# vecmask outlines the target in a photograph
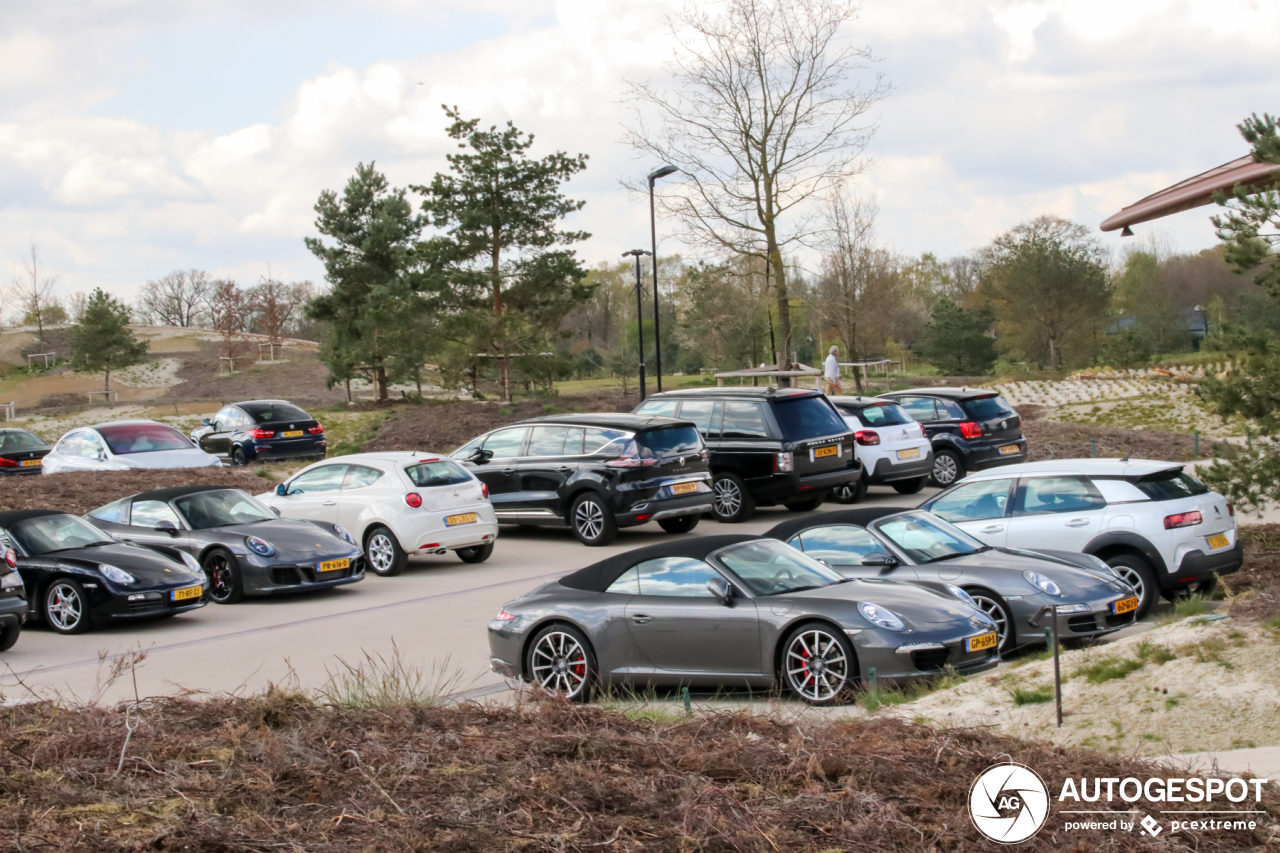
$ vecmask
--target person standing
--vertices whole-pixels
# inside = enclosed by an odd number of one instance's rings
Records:
[[[830,346],[829,354],[824,365],[825,393],[829,396],[842,394],[840,370],[838,359],[838,346]]]

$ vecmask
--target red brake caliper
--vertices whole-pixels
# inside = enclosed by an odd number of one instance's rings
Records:
[[[801,653],[804,660],[802,667],[806,677],[802,684],[806,684],[812,679],[812,675],[808,665],[808,660],[810,656],[810,652],[806,649]]]

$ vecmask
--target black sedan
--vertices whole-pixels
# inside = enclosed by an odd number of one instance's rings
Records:
[[[281,400],[256,400],[227,405],[191,433],[191,440],[206,452],[234,465],[244,465],[252,462],[291,459],[322,460],[327,454],[327,441],[323,427],[316,419],[295,404]]]
[[[193,559],[172,558],[138,546],[116,542],[95,526],[76,516],[51,510],[21,510],[0,513],[0,546],[6,541],[14,552],[16,567],[24,583],[31,611],[57,633],[74,634],[121,620],[173,615],[205,606],[209,583]]]
[[[0,428],[0,476],[30,474],[38,475],[42,472],[41,459],[50,452],[51,447],[44,439],[29,431],[16,428]]]
[[[136,494],[89,512],[89,520],[115,538],[198,561],[210,579],[212,600],[222,604],[236,603],[247,596],[262,596],[327,588],[358,582],[365,577],[365,557],[350,535],[336,523],[280,519],[275,512],[242,490],[220,486],[201,485],[172,487]]]
[[[596,686],[643,684],[700,687],[786,688],[810,705],[845,702],[874,669],[880,680],[892,682],[937,677],[948,666],[965,675],[998,665],[996,625],[988,616],[955,598],[896,581],[847,579],[788,545],[770,539],[740,535],[718,535],[671,541],[619,554],[545,585],[505,605],[489,625],[491,667],[499,674],[532,682],[573,699],[586,700]]]

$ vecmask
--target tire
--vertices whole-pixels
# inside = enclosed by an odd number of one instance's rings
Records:
[[[393,533],[384,525],[376,525],[366,534],[364,547],[367,566],[374,574],[383,577],[390,577],[400,575],[407,566],[407,556]]]
[[[891,484],[895,491],[904,495],[915,494],[921,491],[930,477],[924,476],[904,480],[896,481]]]
[[[840,485],[833,488],[828,492],[828,498],[840,504],[855,504],[861,502],[866,496],[869,488],[864,476],[855,482]]]
[[[598,493],[589,491],[578,496],[571,505],[568,517],[570,526],[579,542],[591,547],[603,546],[612,542],[617,536],[618,528],[616,520],[612,512]]]
[[[986,588],[971,587],[964,589],[974,600],[978,608],[997,623],[998,645],[999,651],[1004,654],[1013,650],[1017,642],[1013,616],[1011,611],[1003,597]]]
[[[48,585],[42,599],[42,616],[49,627],[57,633],[69,635],[83,633],[94,627],[88,600],[83,587],[77,582],[68,578],[57,578]]]
[[[231,464],[235,466],[245,466],[250,463],[241,447],[235,447],[231,455]]]
[[[581,632],[571,626],[560,623],[547,626],[539,631],[530,643],[526,654],[525,671],[531,683],[576,702],[589,702],[596,685],[598,674],[595,656],[589,642]]]
[[[787,509],[793,512],[809,512],[817,509],[826,500],[826,493],[824,492],[804,500],[783,504]]]
[[[741,478],[731,473],[723,473],[715,476],[712,486],[714,495],[713,514],[718,521],[725,523],[738,523],[746,521],[754,515],[756,507],[755,500],[750,494]]]
[[[665,532],[673,534],[682,534],[690,532],[696,528],[702,516],[694,514],[659,520],[658,524]]]
[[[224,549],[216,548],[209,551],[202,560],[202,566],[210,583],[210,599],[218,604],[234,604],[244,600],[244,588],[242,572],[234,555]]]
[[[946,488],[965,476],[965,467],[963,462],[955,452],[948,450],[940,450],[935,455],[933,469],[930,478],[936,486]]]
[[[1139,590],[1139,606],[1135,614],[1135,621],[1140,621],[1147,615],[1158,600],[1161,595],[1155,573],[1145,559],[1129,554],[1120,554],[1105,558],[1105,562],[1119,573],[1125,581]]]
[[[492,554],[494,546],[492,542],[487,544],[458,549],[455,552],[460,559],[465,563],[474,564],[482,563],[489,559]]]
[[[853,698],[853,689],[859,678],[856,654],[852,645],[844,633],[825,623],[808,623],[798,627],[789,633],[782,646],[781,662],[781,676],[785,687],[809,706],[822,706],[844,704]]]
[[[21,631],[21,624],[15,624],[0,633],[0,652],[6,651],[12,648],[18,641]]]

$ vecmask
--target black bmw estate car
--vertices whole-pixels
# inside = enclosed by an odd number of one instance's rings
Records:
[[[451,457],[466,464],[487,488],[499,523],[527,525],[569,525],[579,540],[589,546],[606,545],[616,537],[619,528],[655,521],[668,533],[690,532],[712,505],[711,477],[705,448],[694,424],[686,421],[641,415],[592,413],[554,416],[522,421],[479,436],[453,452]]]
[[[12,428],[0,428],[0,476],[28,474],[39,475],[42,471],[41,460],[50,452],[51,447],[46,441],[35,434],[24,429]]]
[[[203,450],[235,465],[244,465],[256,461],[271,461],[285,459],[322,460],[327,454],[327,441],[323,427],[317,420],[298,406],[283,400],[258,400],[237,403],[225,406],[191,433],[191,439]]]

